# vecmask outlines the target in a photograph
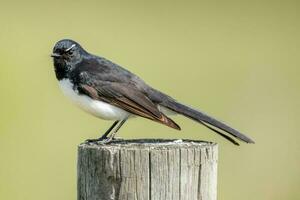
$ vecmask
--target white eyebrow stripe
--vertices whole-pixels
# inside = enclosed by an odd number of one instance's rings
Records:
[[[70,45],[72,46],[65,50],[65,52],[71,51],[70,50],[76,46],[76,44],[72,44],[74,45]]]

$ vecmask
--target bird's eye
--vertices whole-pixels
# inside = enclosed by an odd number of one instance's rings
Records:
[[[72,55],[73,54],[73,50],[70,50],[65,52],[67,55]]]
[[[65,53],[72,54],[73,52],[72,48],[73,49],[76,45],[74,44],[69,47],[70,48],[65,49]]]

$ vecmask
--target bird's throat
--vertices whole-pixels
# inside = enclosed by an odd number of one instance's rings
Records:
[[[54,62],[54,66],[56,77],[59,80],[61,80],[68,77],[69,68],[64,61],[58,60],[55,59]]]

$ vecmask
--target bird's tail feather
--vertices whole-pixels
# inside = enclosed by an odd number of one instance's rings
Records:
[[[230,127],[224,123],[214,118],[209,116],[206,114],[202,112],[189,107],[178,102],[172,99],[168,99],[168,100],[161,103],[159,104],[175,112],[183,115],[196,121],[225,138],[231,142],[237,145],[239,144],[232,138],[218,130],[212,127],[215,127],[228,133],[232,136],[238,139],[247,143],[254,143],[254,141],[250,138],[236,130]]]

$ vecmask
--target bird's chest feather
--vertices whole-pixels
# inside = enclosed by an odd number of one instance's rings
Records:
[[[80,94],[79,95],[78,90],[74,89],[74,84],[68,79],[63,79],[59,81],[59,85],[62,91],[65,95],[71,99],[71,101],[87,112],[99,118],[107,120],[121,120],[127,118],[129,115],[129,113],[119,108],[109,104],[101,101],[95,100],[85,95]]]

